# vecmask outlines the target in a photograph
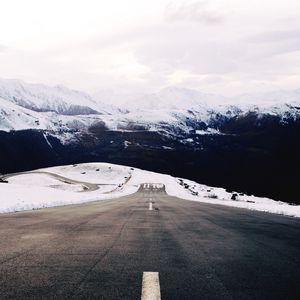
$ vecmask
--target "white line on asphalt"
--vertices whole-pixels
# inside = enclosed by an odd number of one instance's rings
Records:
[[[149,210],[153,210],[153,206],[152,202],[149,202]]]
[[[141,300],[161,300],[160,288],[159,277],[159,273],[157,272],[143,272],[142,289]]]

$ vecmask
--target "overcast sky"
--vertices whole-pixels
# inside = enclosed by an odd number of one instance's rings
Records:
[[[300,0],[221,0],[187,1],[155,0],[0,0],[0,77],[22,79],[29,82],[40,82],[48,84],[63,84],[72,88],[93,92],[104,89],[143,91],[153,91],[168,86],[179,86],[228,95],[250,92],[300,88]]]

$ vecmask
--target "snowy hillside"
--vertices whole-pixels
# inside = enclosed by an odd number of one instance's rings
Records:
[[[103,200],[129,195],[136,192],[141,184],[148,183],[164,184],[169,195],[189,200],[237,207],[282,214],[300,217],[300,206],[293,206],[286,203],[274,201],[270,199],[244,195],[240,193],[235,193],[235,200],[232,200],[233,193],[228,193],[224,189],[205,186],[188,180],[176,178],[166,175],[123,166],[103,163],[90,163],[86,164],[73,165],[41,169],[26,173],[4,177],[9,183],[0,183],[0,194],[6,194],[5,199],[1,199],[0,204],[0,212],[4,213],[9,212],[39,208]]]

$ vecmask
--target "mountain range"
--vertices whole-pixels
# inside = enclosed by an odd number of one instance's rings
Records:
[[[299,138],[300,120],[300,90],[250,94],[230,97],[204,93],[197,90],[169,87],[155,93],[141,94],[123,94],[116,91],[101,91],[93,95],[59,86],[48,86],[41,84],[31,84],[18,80],[8,80],[0,79],[0,173],[13,172],[60,164],[94,161],[102,161],[125,164],[195,180],[199,182],[269,197],[294,203],[298,201],[296,189],[298,175],[296,171],[300,166],[299,158],[300,144]]]
[[[0,130],[6,131],[28,129],[44,130],[63,139],[64,133],[78,131],[86,131],[99,125],[111,130],[121,130],[144,129],[165,132],[171,135],[180,131],[187,133],[194,130],[201,130],[201,134],[205,134],[203,130],[211,127],[217,130],[207,129],[206,134],[216,134],[220,120],[244,117],[249,114],[255,114],[260,118],[267,115],[279,117],[283,122],[287,120],[296,120],[300,114],[300,90],[289,92],[280,91],[269,93],[237,96],[230,98],[212,94],[207,94],[195,90],[172,87],[164,89],[157,93],[130,95],[104,91],[93,97],[86,93],[69,89],[63,86],[56,86],[52,87],[41,84],[30,84],[17,80],[2,80],[0,82]]]

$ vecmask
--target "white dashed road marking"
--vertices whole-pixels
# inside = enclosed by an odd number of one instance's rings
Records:
[[[143,272],[142,289],[142,291],[141,300],[161,300],[160,288],[159,277],[159,273],[157,272]]]
[[[153,205],[151,201],[149,204],[149,210],[153,210]]]

